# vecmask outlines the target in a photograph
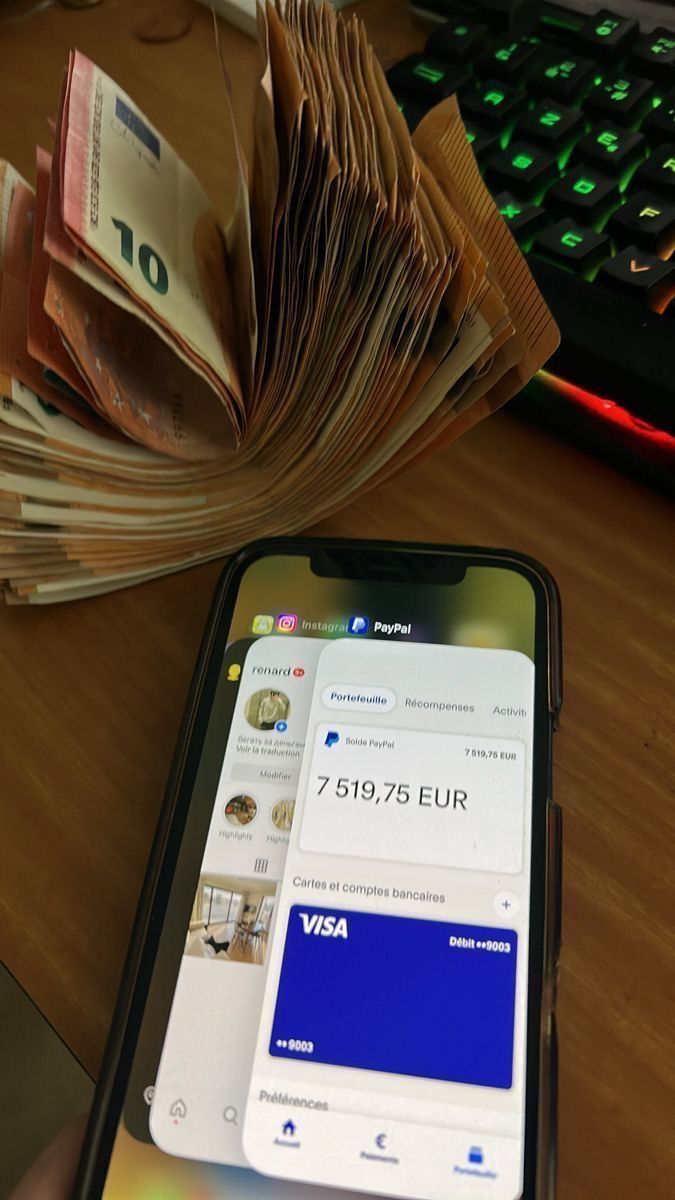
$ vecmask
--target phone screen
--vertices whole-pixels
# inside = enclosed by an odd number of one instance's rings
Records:
[[[527,1046],[541,981],[531,937],[537,907],[531,881],[543,853],[543,828],[533,801],[534,743],[546,664],[536,587],[521,565],[466,563],[454,583],[373,581],[316,574],[308,555],[292,554],[254,558],[239,581],[151,974],[120,1119],[102,1194],[106,1200],[263,1200],[327,1200],[347,1192],[435,1200],[470,1197],[514,1200],[524,1189],[528,1090],[533,1084]]]

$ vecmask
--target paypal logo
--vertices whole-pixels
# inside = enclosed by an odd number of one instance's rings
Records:
[[[368,633],[370,621],[368,617],[360,616],[353,616],[349,618],[347,629],[349,634],[358,635],[363,635]]]
[[[339,742],[340,738],[338,732],[333,730],[329,730],[326,735],[324,745],[329,748]]]
[[[348,939],[348,929],[347,920],[344,916],[338,918],[333,915],[329,915],[301,912],[299,914],[304,934],[318,936]]]

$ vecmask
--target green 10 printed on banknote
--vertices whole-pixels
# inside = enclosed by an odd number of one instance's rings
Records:
[[[428,113],[411,137],[359,21],[307,0],[278,0],[259,10],[260,69],[252,160],[246,164],[224,80],[222,105],[239,170],[233,207],[224,221],[192,171],[128,95],[81,53],[72,52],[65,72],[51,152],[37,150],[34,189],[7,163],[0,161],[0,582],[8,603],[45,603],[108,592],[225,554],[254,537],[292,532],[325,515],[462,434],[521,388],[557,346],[558,332],[518,250],[481,180],[453,97]]]

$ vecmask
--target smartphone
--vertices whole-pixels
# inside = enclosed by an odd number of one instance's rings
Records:
[[[378,1195],[420,1200],[535,1200],[553,1195],[555,1183],[555,988],[560,939],[561,822],[551,791],[551,744],[561,705],[560,615],[556,586],[541,565],[512,551],[355,541],[273,540],[251,545],[230,562],[217,588],[179,738],[78,1174],[77,1200],[319,1200]]]

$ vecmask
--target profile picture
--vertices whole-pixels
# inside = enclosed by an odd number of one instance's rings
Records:
[[[281,800],[273,805],[270,815],[272,823],[279,831],[288,833],[291,829],[295,805],[295,800]]]
[[[225,817],[230,824],[236,827],[242,827],[248,825],[255,819],[258,809],[257,803],[251,796],[242,794],[232,798],[225,804],[224,811]]]
[[[284,729],[290,713],[290,701],[284,693],[275,688],[267,688],[254,693],[247,701],[244,708],[246,718],[250,725],[259,730],[266,731],[272,730],[281,722]]]

